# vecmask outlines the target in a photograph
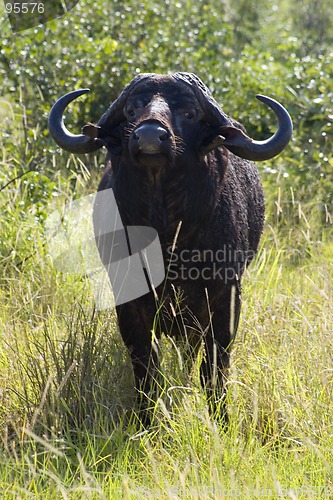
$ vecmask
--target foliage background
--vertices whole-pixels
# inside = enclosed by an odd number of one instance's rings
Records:
[[[330,151],[332,135],[332,26],[333,8],[329,0],[282,2],[239,2],[235,5],[227,0],[161,2],[148,0],[137,3],[113,1],[107,2],[83,0],[70,13],[42,27],[11,35],[7,21],[2,18],[2,33],[9,33],[6,38],[3,34],[0,58],[3,99],[14,105],[12,120],[6,123],[8,136],[12,138],[24,108],[28,151],[21,168],[34,165],[39,169],[45,158],[46,146],[53,147],[48,137],[46,121],[50,106],[62,94],[74,88],[89,87],[92,91],[91,97],[76,104],[71,121],[76,129],[89,120],[97,120],[104,110],[107,102],[112,102],[127,82],[138,72],[167,72],[181,70],[195,72],[202,78],[228,113],[235,116],[247,125],[249,132],[259,138],[266,136],[271,119],[268,111],[255,101],[255,94],[261,92],[281,100],[293,116],[295,127],[294,147],[288,151],[291,159],[286,173],[296,177],[306,193],[311,181],[319,185],[318,201],[331,202],[329,185],[331,168]]]
[[[8,495],[45,495],[51,482],[64,499],[71,495],[66,488],[86,487],[91,498],[111,494],[112,485],[128,499],[135,484],[141,484],[142,496],[168,498],[175,470],[181,492],[190,486],[199,499],[201,485],[206,485],[207,498],[215,498],[221,485],[237,486],[246,498],[253,485],[270,485],[275,496],[283,484],[296,488],[304,484],[326,488],[332,484],[332,340],[332,304],[333,130],[333,3],[329,0],[246,0],[165,0],[120,1],[82,0],[68,14],[45,25],[12,35],[6,16],[1,16],[0,79],[0,145],[2,156],[0,163],[0,357],[1,361],[0,424],[4,458],[0,490]],[[198,392],[194,392],[172,420],[166,409],[160,412],[159,437],[135,436],[120,417],[131,404],[130,369],[116,331],[113,313],[96,316],[84,280],[57,275],[51,268],[44,239],[44,221],[51,211],[70,199],[94,191],[103,167],[103,155],[92,155],[81,158],[57,150],[47,131],[47,117],[54,100],[69,90],[89,87],[92,94],[77,101],[67,112],[66,124],[74,133],[89,121],[96,121],[134,75],[140,72],[167,72],[188,71],[196,73],[207,84],[225,111],[243,123],[252,137],[263,140],[276,128],[271,112],[254,98],[258,92],[276,98],[289,110],[294,122],[294,140],[280,157],[259,165],[266,193],[267,217],[263,248],[247,282],[240,346],[236,347],[235,384],[231,392],[232,424],[230,433],[223,437],[205,415]]]

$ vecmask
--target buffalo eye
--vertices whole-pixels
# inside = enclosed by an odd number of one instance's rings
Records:
[[[135,115],[135,110],[133,108],[129,108],[127,111],[128,116],[130,117],[134,117]]]
[[[193,110],[188,110],[184,112],[184,116],[189,120],[191,120],[195,118],[195,111]]]

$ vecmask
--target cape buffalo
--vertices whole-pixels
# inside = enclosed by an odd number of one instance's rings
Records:
[[[229,363],[230,348],[238,326],[240,310],[241,275],[256,253],[264,223],[264,199],[258,170],[252,162],[266,160],[276,156],[286,147],[292,135],[292,123],[289,115],[282,105],[268,97],[258,94],[257,98],[273,110],[278,120],[278,129],[273,136],[263,141],[256,141],[247,136],[244,127],[224,113],[207,88],[195,74],[176,73],[171,75],[139,74],[132,80],[95,125],[85,125],[82,134],[74,135],[67,130],[62,119],[64,111],[70,102],[89,90],[76,90],[61,97],[52,108],[49,118],[49,129],[56,143],[64,150],[75,153],[90,153],[104,146],[107,150],[107,167],[99,186],[99,190],[112,188],[123,224],[127,226],[150,226],[158,232],[166,268],[166,277],[162,284],[143,296],[116,307],[122,337],[131,357],[142,419],[146,424],[149,420],[148,401],[154,392],[159,360],[158,341],[162,333],[184,340],[194,354],[202,343],[205,347],[201,369],[201,380],[206,392],[210,408],[215,415],[226,419],[224,400],[225,384]],[[95,215],[95,231],[98,242],[99,222]],[[99,243],[100,254],[104,250]]]

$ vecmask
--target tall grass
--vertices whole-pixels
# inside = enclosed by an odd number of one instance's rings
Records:
[[[242,318],[233,351],[233,360],[228,387],[229,427],[224,431],[210,418],[198,377],[199,358],[191,373],[184,375],[182,355],[169,338],[162,341],[163,360],[161,369],[164,382],[163,391],[155,404],[153,424],[149,430],[143,430],[131,410],[134,398],[133,381],[129,359],[120,338],[113,311],[95,312],[88,284],[82,277],[56,274],[51,265],[43,239],[43,221],[38,219],[33,209],[21,213],[20,202],[25,196],[22,178],[12,185],[14,191],[3,190],[3,206],[12,218],[5,217],[1,237],[5,244],[1,259],[3,274],[0,291],[1,366],[0,415],[1,436],[0,491],[3,498],[229,498],[278,498],[330,498],[333,493],[332,479],[333,463],[333,376],[332,247],[328,230],[320,230],[312,207],[299,207],[292,196],[269,201],[267,225],[259,254],[244,279]],[[12,252],[15,247],[25,258]]]
[[[150,2],[130,3],[93,1],[79,2],[72,15],[14,37],[5,21],[0,58],[3,96],[0,101],[0,271],[0,493],[1,499],[123,499],[326,498],[333,498],[333,336],[332,153],[332,98],[331,1],[311,2]],[[159,399],[155,403],[152,427],[144,431],[132,411],[134,400],[133,377],[129,359],[118,333],[114,311],[96,312],[88,281],[81,276],[55,273],[44,239],[44,219],[58,206],[95,188],[99,160],[89,167],[72,155],[56,152],[45,127],[50,105],[66,86],[91,86],[94,97],[75,104],[68,120],[74,131],[103,112],[109,82],[111,100],[132,77],[135,70],[162,71],[181,68],[199,73],[228,112],[246,124],[257,139],[268,137],[269,115],[261,120],[253,94],[259,91],[281,99],[293,116],[295,131],[294,141],[281,157],[265,164],[264,180],[268,212],[260,253],[244,278],[242,318],[234,346],[228,389],[229,427],[223,430],[210,418],[198,376],[200,357],[190,373],[185,373],[183,355],[169,338],[163,338],[161,376],[163,385]],[[163,18],[162,31],[155,28]]]

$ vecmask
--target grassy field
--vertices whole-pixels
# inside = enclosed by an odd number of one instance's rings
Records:
[[[7,16],[1,13],[0,96],[0,499],[197,499],[252,498],[333,499],[333,199],[332,192],[333,67],[332,36],[333,4],[331,0],[235,1],[231,0],[126,1],[80,0],[72,12],[41,27],[12,34]],[[66,113],[66,122],[74,134],[88,121],[94,122],[137,72],[192,71],[203,79],[225,111],[245,124],[250,135],[264,141],[277,127],[271,112],[256,102],[256,92],[272,96],[285,105],[294,121],[294,139],[279,158],[260,164],[267,202],[267,219],[258,257],[244,277],[242,318],[234,346],[227,394],[230,424],[223,430],[209,417],[198,374],[201,353],[190,374],[185,372],[182,354],[168,337],[163,339],[162,388],[160,397],[154,405],[154,419],[150,430],[143,430],[132,412],[135,397],[130,362],[119,335],[114,310],[96,311],[88,279],[55,271],[45,241],[45,220],[53,211],[72,199],[94,192],[101,174],[102,156],[83,159],[57,151],[47,131],[47,116],[54,101],[68,90],[91,87],[91,94],[77,101]]]
[[[268,199],[268,218],[259,255],[244,279],[243,310],[241,323],[234,347],[228,395],[231,426],[224,431],[209,417],[198,379],[198,364],[189,375],[184,375],[182,355],[168,338],[163,341],[163,364],[164,390],[155,406],[155,417],[151,429],[142,431],[130,411],[134,399],[130,364],[119,336],[113,311],[95,312],[88,280],[77,276],[57,274],[52,268],[43,237],[43,223],[33,210],[24,211],[25,188],[24,179],[19,179],[2,191],[2,211],[6,213],[1,238],[12,251],[0,262],[4,271],[0,290],[1,372],[0,413],[1,437],[0,490],[2,498],[110,498],[198,498],[331,498],[333,494],[333,371],[332,304],[333,294],[332,243],[327,230],[317,231],[314,207],[300,207],[292,196]]]

